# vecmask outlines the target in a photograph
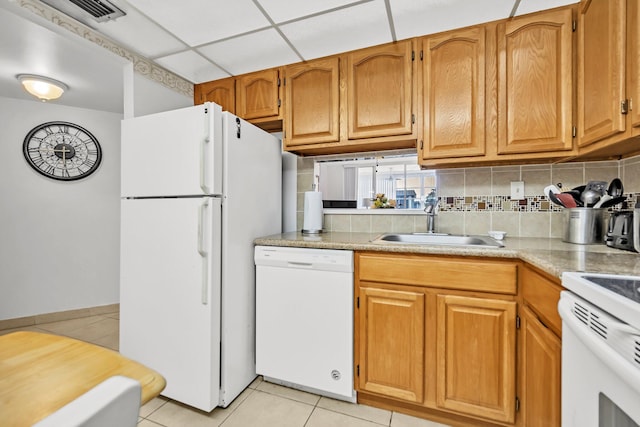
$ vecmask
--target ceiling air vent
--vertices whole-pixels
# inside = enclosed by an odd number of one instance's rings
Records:
[[[106,0],[42,0],[42,2],[68,15],[81,21],[88,17],[98,22],[103,22],[113,20],[126,14],[120,9],[110,2]]]

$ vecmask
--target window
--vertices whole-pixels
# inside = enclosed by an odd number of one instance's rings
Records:
[[[423,209],[426,197],[436,188],[436,179],[434,171],[421,169],[417,162],[416,155],[378,158],[351,159],[324,161],[316,161],[316,173],[318,177],[319,189],[323,194],[323,200],[348,200],[355,201],[357,208],[362,209],[372,208],[376,194],[384,194],[389,204],[395,204],[395,209]]]

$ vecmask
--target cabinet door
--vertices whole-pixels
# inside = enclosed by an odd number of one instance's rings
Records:
[[[498,154],[571,150],[573,146],[572,135],[572,15],[571,8],[515,19],[498,25],[499,61],[498,138]]]
[[[430,37],[423,40],[423,51],[424,55],[422,72],[423,86],[423,110],[424,136],[422,154],[423,159],[481,155],[485,154],[485,26],[459,31],[438,37]]]
[[[339,58],[336,57],[287,66],[285,70],[285,136],[284,141],[285,147],[289,146],[318,143],[335,142],[339,141]]]
[[[561,344],[560,339],[541,323],[532,311],[525,307],[521,310],[520,353],[521,404],[520,409],[521,425],[529,427],[558,427],[562,424],[560,420],[561,364]]]
[[[237,105],[237,115],[247,120],[279,116],[280,110],[279,85],[280,87],[279,70],[276,68],[243,75],[237,77],[236,83]]]
[[[416,403],[423,402],[424,378],[425,308],[425,294],[420,292],[393,290],[368,287],[359,287],[358,329],[359,345],[357,362],[359,367],[358,390],[371,392]]]
[[[447,295],[437,295],[437,373],[436,400],[438,406],[450,410],[498,421],[512,423],[514,419],[515,407],[515,342],[515,329],[516,303],[511,301]]]
[[[223,110],[235,114],[235,77],[223,79],[200,84],[194,85],[194,105],[201,104],[205,102],[213,102],[221,106]]]
[[[578,143],[581,147],[625,131],[625,117],[621,112],[621,103],[625,98],[625,1],[599,0],[583,1],[579,17],[578,40]]]
[[[413,129],[412,124],[413,61],[412,57],[413,49],[411,40],[356,51],[347,54],[348,68],[347,75],[348,135],[349,139],[403,135],[411,134]]]
[[[640,27],[640,0],[629,0],[627,12],[627,25],[629,50],[627,59],[628,64],[629,84],[628,93],[630,98],[631,106],[629,113],[631,117],[631,125],[634,127],[640,127]]]

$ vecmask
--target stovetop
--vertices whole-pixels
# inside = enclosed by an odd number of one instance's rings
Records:
[[[602,276],[584,275],[583,278],[604,288],[638,303],[640,303],[640,278],[632,278],[612,276]]]
[[[640,330],[640,277],[609,274],[574,272],[565,272],[562,276],[562,284],[565,288],[611,315]]]

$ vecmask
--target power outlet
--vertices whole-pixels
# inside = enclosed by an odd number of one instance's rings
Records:
[[[524,182],[522,181],[514,181],[512,182],[511,183],[511,200],[520,200],[524,198]]]

